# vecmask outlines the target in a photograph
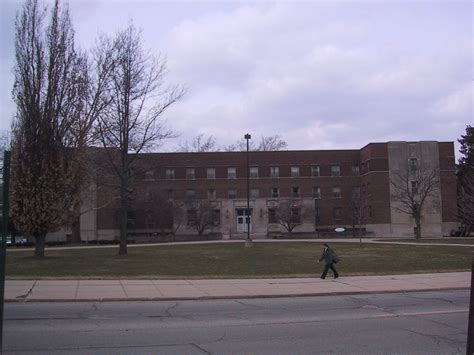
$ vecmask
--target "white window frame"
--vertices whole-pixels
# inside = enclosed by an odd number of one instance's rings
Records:
[[[279,167],[270,167],[270,177],[273,178],[279,178]]]
[[[291,177],[300,177],[300,167],[298,166],[292,166],[291,169]]]
[[[230,179],[236,179],[237,177],[237,168],[235,167],[228,167],[227,170],[227,178]]]
[[[207,168],[206,173],[207,179],[215,179],[216,177],[216,169],[214,168]]]

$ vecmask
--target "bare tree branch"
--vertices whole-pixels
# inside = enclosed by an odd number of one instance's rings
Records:
[[[149,52],[145,52],[142,48],[141,32],[131,24],[127,28],[117,33],[113,40],[101,39],[107,43],[112,43],[111,48],[112,68],[110,81],[111,99],[107,109],[98,115],[98,126],[100,141],[105,148],[110,162],[120,182],[120,243],[119,254],[127,254],[127,219],[133,174],[133,165],[138,154],[142,151],[152,149],[160,144],[162,140],[174,137],[174,133],[165,127],[162,118],[164,112],[181,99],[185,90],[179,87],[164,88],[163,84],[166,71],[166,62],[160,57],[154,58]]]

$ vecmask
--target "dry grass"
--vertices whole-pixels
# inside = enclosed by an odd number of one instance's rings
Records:
[[[240,243],[227,243],[184,245],[166,245],[129,248],[129,256],[117,256],[118,248],[75,249],[69,250],[47,250],[45,259],[34,258],[31,251],[17,252],[7,252],[6,271],[8,278],[186,278],[240,278],[313,276],[320,273],[323,265],[316,263],[322,251],[322,244],[311,242],[290,242],[286,243],[254,243],[253,247],[247,249]],[[342,261],[336,266],[343,275],[392,274],[449,271],[466,271],[470,269],[474,253],[474,248],[466,247],[416,245],[364,244],[361,248],[358,244],[348,243],[333,243],[334,248]]]

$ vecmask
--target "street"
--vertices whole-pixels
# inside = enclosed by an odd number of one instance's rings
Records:
[[[196,301],[122,302],[30,302],[5,304],[4,342],[4,354],[145,354],[222,354],[229,353],[292,354],[337,353],[368,354],[372,353],[449,354],[465,353],[469,302],[469,290],[447,291],[281,298],[233,299]]]

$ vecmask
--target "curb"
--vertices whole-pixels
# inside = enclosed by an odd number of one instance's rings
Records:
[[[30,300],[26,298],[16,299],[5,299],[4,303],[54,303],[61,303],[72,302],[76,303],[81,302],[146,302],[169,301],[196,301],[215,300],[238,299],[259,299],[305,297],[332,296],[359,295],[368,294],[383,294],[424,292],[443,291],[470,290],[470,287],[442,287],[438,288],[426,289],[418,290],[414,289],[406,290],[393,290],[371,291],[347,291],[337,292],[315,293],[287,294],[262,295],[214,296],[192,297],[165,297],[143,298],[116,298],[86,299],[40,299]]]

